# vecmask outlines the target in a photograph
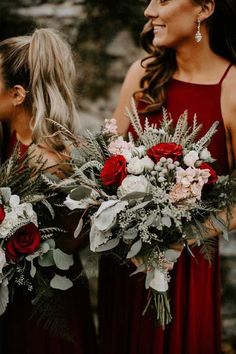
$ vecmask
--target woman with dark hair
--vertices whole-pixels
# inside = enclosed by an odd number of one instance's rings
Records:
[[[30,144],[34,143],[36,147],[34,153],[41,156],[52,173],[62,177],[62,172],[58,166],[64,161],[70,148],[70,141],[59,133],[56,125],[50,123],[49,119],[63,126],[75,134],[78,129],[79,119],[75,104],[74,83],[76,75],[72,53],[69,46],[56,31],[49,29],[37,29],[31,35],[8,38],[0,43],[0,121],[3,121],[7,131],[4,135],[5,142],[4,151],[5,158],[10,156],[17,143],[20,155],[27,153]],[[15,291],[13,303],[9,304],[5,313],[0,319],[0,328],[4,327],[4,333],[1,338],[5,348],[0,350],[2,354],[96,354],[96,340],[89,297],[89,289],[88,282],[83,270],[79,255],[75,255],[75,264],[71,269],[71,278],[75,280],[74,286],[65,292],[58,290],[55,297],[48,297],[41,305],[45,312],[37,313],[31,303],[32,297],[24,292],[20,286]],[[66,213],[57,217],[57,227],[64,227],[69,232],[61,239],[55,238],[58,246],[58,240],[63,251],[70,254],[81,246],[81,237],[75,239],[73,233],[69,234],[74,222]],[[50,322],[57,325],[57,330],[52,333],[50,329],[56,329],[49,326]],[[63,322],[53,323],[54,316]],[[52,318],[48,322],[47,320],[50,313]],[[52,312],[53,305],[56,312]],[[39,314],[43,314],[40,319]]]
[[[236,34],[235,30],[236,12],[235,0],[150,0],[145,12],[148,21],[142,34],[143,45],[148,53],[148,57],[133,64],[128,72],[121,90],[120,98],[114,116],[117,120],[120,134],[126,135],[128,131],[132,131],[128,118],[124,113],[126,106],[130,106],[131,97],[135,98],[142,124],[147,116],[150,123],[158,123],[162,117],[162,106],[166,106],[175,124],[181,113],[188,109],[189,125],[196,112],[198,122],[203,124],[201,135],[205,133],[214,121],[220,121],[219,128],[209,147],[212,154],[217,160],[219,174],[227,174],[235,168],[236,154],[236,102],[235,98],[236,82]],[[147,293],[144,286],[144,275],[130,276],[134,269],[121,266],[108,258],[104,257],[101,262],[100,283],[100,336],[101,354],[219,354],[221,344],[220,290],[218,245],[217,243],[215,256],[211,266],[197,247],[193,247],[194,258],[184,249],[171,274],[170,289],[170,301],[173,318],[172,323],[163,330],[154,323],[151,311],[142,316],[143,310],[147,302]],[[230,225],[231,230],[236,228],[235,209]]]

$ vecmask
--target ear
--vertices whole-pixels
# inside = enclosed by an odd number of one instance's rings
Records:
[[[19,85],[15,85],[11,90],[12,100],[13,100],[12,102],[14,106],[18,106],[24,103],[26,96],[27,92],[24,88],[23,86]]]
[[[202,6],[201,13],[200,11],[199,16],[201,20],[202,21],[207,19],[214,13],[215,9],[215,0],[211,0],[209,1],[205,1],[203,5]]]

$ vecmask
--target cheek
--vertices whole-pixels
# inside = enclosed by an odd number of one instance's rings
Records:
[[[9,97],[9,96],[4,95],[0,95],[0,119],[2,120],[6,119],[6,120],[10,119],[13,113],[14,105],[13,107],[12,101]]]

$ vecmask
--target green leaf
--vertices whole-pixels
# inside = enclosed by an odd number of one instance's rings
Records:
[[[228,228],[223,219],[221,219],[218,215],[217,217],[212,213],[211,212],[210,217],[213,223],[215,228],[219,230],[222,234],[225,240],[228,241],[229,239],[229,232]]]
[[[74,263],[73,255],[68,254],[64,253],[61,249],[57,248],[53,250],[53,256],[55,263],[56,267],[62,270],[68,270]]]
[[[43,267],[47,267],[55,265],[55,264],[53,256],[53,250],[51,250],[46,253],[42,255],[38,258],[38,261],[39,265]]]
[[[108,241],[104,244],[96,248],[96,252],[101,252],[108,251],[114,248],[119,244],[120,240],[119,236],[118,238],[112,239]]]
[[[77,226],[74,232],[74,238],[77,238],[80,234],[82,230],[83,226],[83,218],[81,217]]]
[[[128,253],[126,257],[127,259],[135,257],[140,251],[142,247],[142,242],[140,238],[139,240],[134,243],[131,247],[129,252]]]
[[[50,286],[55,289],[63,290],[67,290],[73,286],[73,282],[68,278],[65,276],[61,276],[56,274],[52,279],[50,283]]]
[[[9,301],[9,292],[7,284],[6,284],[3,282],[0,286],[0,316],[5,312],[7,305]]]
[[[92,189],[86,186],[81,185],[71,191],[70,196],[70,198],[77,201],[90,197],[92,190]]]

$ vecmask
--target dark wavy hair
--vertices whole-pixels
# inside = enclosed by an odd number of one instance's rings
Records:
[[[146,103],[144,112],[152,112],[159,111],[166,102],[168,84],[177,67],[174,49],[168,48],[162,49],[153,46],[153,29],[151,25],[151,21],[148,21],[145,26],[141,34],[141,42],[144,49],[149,55],[142,60],[142,66],[144,67],[146,72],[140,82],[141,90],[135,93],[133,97],[137,98],[141,96],[141,101]],[[212,50],[217,54],[227,59],[232,63],[236,63],[236,33],[235,29],[236,17],[236,0],[216,0],[215,10],[211,17],[208,20],[210,45]],[[210,0],[192,0],[193,2],[201,5],[208,2]]]

